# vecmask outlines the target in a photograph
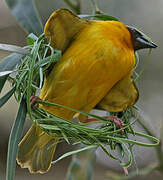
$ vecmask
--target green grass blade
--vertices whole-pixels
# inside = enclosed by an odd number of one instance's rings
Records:
[[[5,58],[0,62],[0,72],[6,71],[10,71],[14,69],[16,65],[20,63],[20,61],[23,56],[23,55],[15,53],[13,53],[11,54]]]
[[[18,144],[20,140],[22,133],[26,117],[27,111],[26,107],[26,103],[24,99],[23,98],[20,104],[19,110],[15,121],[10,134],[8,148],[7,163],[6,176],[6,180],[13,180],[14,178],[15,173],[16,159],[18,148]]]
[[[13,88],[0,99],[0,108],[6,103],[13,94],[15,91],[15,87]]]
[[[119,143],[117,143],[116,146],[117,153],[120,160],[122,161],[124,157],[124,151],[122,145]]]
[[[35,7],[34,1],[32,0],[6,0],[6,2],[12,13],[15,17],[19,23],[24,29],[26,31],[29,33],[33,33],[37,35],[40,35],[43,31],[43,26],[41,22],[41,20]]]
[[[33,45],[34,43],[38,38],[35,34],[31,33],[27,36],[26,41],[27,39],[27,44],[29,45]]]
[[[0,77],[0,94],[2,90],[7,79],[8,75],[6,76]]]
[[[4,72],[0,72],[0,77],[6,76],[12,73],[14,71],[2,71]]]
[[[78,153],[74,155],[71,163],[68,169],[67,175],[66,176],[66,180],[92,180],[93,172],[96,159],[96,148],[91,148],[93,149],[86,150]]]
[[[108,122],[109,121],[105,118],[95,115],[96,114],[87,113],[83,111],[78,110],[73,108],[70,108],[70,107],[58,104],[49,102],[47,101],[38,100],[37,102],[41,104],[52,106],[64,108],[69,110],[72,111],[80,113],[86,116],[88,116],[99,119],[99,120],[103,120]]]
[[[109,136],[111,137],[107,136],[107,137],[111,139],[120,143],[127,143],[135,145],[147,147],[151,147],[158,146],[160,142],[160,140],[152,136],[147,135],[147,134],[136,132],[135,131],[135,135],[138,136],[145,138],[153,142],[154,143],[146,143],[139,141],[128,139],[123,138],[119,137],[115,137]]]
[[[52,162],[52,164],[54,164],[59,161],[65,158],[66,157],[70,156],[77,153],[88,150],[94,148],[98,147],[94,145],[89,145],[91,146],[86,146],[86,147],[75,150],[70,152],[66,153],[58,158],[58,159]]]
[[[120,165],[123,167],[124,167],[128,168],[132,163],[133,159],[132,154],[127,145],[123,143],[122,144],[124,152],[125,150],[126,152],[128,155],[127,154],[128,159],[127,162],[125,162],[121,161]]]
[[[104,14],[96,14],[94,15],[79,15],[80,18],[94,18],[99,19],[104,21],[108,20],[106,21],[120,21],[115,17]]]

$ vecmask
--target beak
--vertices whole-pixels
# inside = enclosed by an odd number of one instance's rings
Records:
[[[134,47],[135,51],[140,49],[149,48],[156,48],[157,46],[157,45],[153,43],[148,41],[148,40],[143,37],[137,37],[135,41],[135,46]]]
[[[144,35],[140,33],[140,32],[133,28],[129,27],[128,28],[131,34],[133,45],[135,51],[140,49],[149,48],[156,48],[157,46],[157,45],[151,42],[143,36]]]

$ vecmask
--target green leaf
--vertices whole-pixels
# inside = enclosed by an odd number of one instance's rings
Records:
[[[124,151],[121,144],[116,144],[116,148],[119,159],[122,161],[124,157]]]
[[[0,108],[6,103],[13,94],[15,91],[15,87],[13,88],[0,99]]]
[[[91,17],[98,19],[106,21],[120,21],[115,17],[104,14],[96,14],[94,15],[79,15],[80,18],[93,18]]]
[[[26,103],[24,99],[23,98],[20,104],[19,110],[15,121],[10,134],[8,148],[7,163],[6,176],[6,180],[13,180],[14,178],[15,173],[16,159],[18,148],[18,144],[20,140],[22,133],[26,117],[27,111],[26,107]]]
[[[2,71],[4,72],[0,72],[0,77],[2,77],[10,74],[14,71]]]
[[[0,62],[0,72],[7,71],[12,71],[15,67],[16,65],[20,63],[20,61],[24,55],[15,53],[12,53],[12,54],[8,56],[3,60]]]
[[[21,26],[29,33],[33,33],[37,35],[40,35],[43,31],[43,27],[39,16],[37,11],[35,7],[34,0],[6,0],[6,2],[12,13],[15,17]]]
[[[33,45],[34,43],[38,38],[35,34],[31,33],[27,36],[26,40],[27,38],[27,44],[29,45]]]
[[[132,154],[128,147],[127,148],[126,144],[123,143],[122,145],[124,150],[126,151],[127,154],[128,152],[128,158],[127,162],[122,162],[119,164],[123,167],[128,168],[131,164],[133,159]]]
[[[65,158],[66,157],[70,156],[77,153],[88,150],[89,149],[95,148],[98,146],[92,145],[88,146],[86,146],[86,147],[75,150],[70,152],[66,153],[60,157],[56,160],[51,163],[54,164],[59,161]]]
[[[40,126],[43,128],[53,130],[60,130],[60,128],[59,127],[55,127],[50,125],[41,124]]]
[[[12,53],[12,54],[8,56],[3,60],[0,62],[0,72],[8,71],[12,71],[15,67],[18,63],[19,64],[21,59],[24,55],[19,54],[15,53]],[[8,75],[4,75],[6,76],[0,77],[0,92],[1,92],[8,77]]]
[[[8,75],[6,76],[0,77],[0,94],[2,90],[7,79]]]
[[[28,49],[25,49],[21,47],[15,45],[1,44],[0,45],[0,49],[2,50],[9,51],[21,54],[26,55],[30,52],[29,51]]]

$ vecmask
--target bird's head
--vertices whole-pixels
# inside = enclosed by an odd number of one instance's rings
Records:
[[[146,38],[145,37],[143,34],[134,28],[130,27],[128,27],[129,31],[130,31],[133,44],[134,49],[135,51],[140,49],[149,48],[156,48],[157,46],[157,45],[151,42]]]

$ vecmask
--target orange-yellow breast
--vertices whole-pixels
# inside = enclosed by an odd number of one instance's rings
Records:
[[[116,83],[128,74],[133,69],[135,62],[134,52],[131,40],[131,37],[129,32],[125,25],[120,22],[114,21],[91,21],[91,23],[86,26],[76,35],[74,40],[65,51],[62,57],[59,61],[54,67],[49,75],[45,80],[44,85],[42,89],[40,97],[41,99],[71,107],[80,110],[87,112],[94,108]],[[47,106],[41,106],[45,109],[52,113],[67,119],[70,120],[72,119],[75,113],[68,110],[62,108],[58,108]]]

